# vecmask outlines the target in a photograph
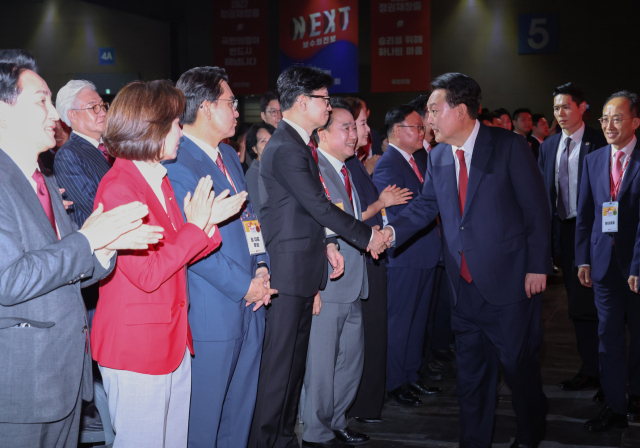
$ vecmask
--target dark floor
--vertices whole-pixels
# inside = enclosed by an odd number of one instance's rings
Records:
[[[591,402],[596,391],[565,392],[557,387],[558,382],[570,378],[577,372],[580,365],[572,323],[567,316],[566,294],[559,274],[549,278],[547,290],[544,294],[543,316],[544,338],[541,361],[544,389],[549,401],[550,409],[547,418],[547,437],[539,448],[590,448],[601,447],[640,448],[640,423],[631,423],[627,430],[616,430],[603,434],[591,434],[583,430],[584,421],[597,415],[602,406]],[[383,424],[367,425],[351,420],[349,425],[352,429],[367,433],[372,440],[365,448],[415,448],[419,447],[448,448],[458,447],[459,426],[458,421],[458,405],[455,393],[455,372],[432,384],[444,390],[440,396],[423,398],[423,405],[419,408],[410,409],[386,404],[383,410]],[[510,391],[503,382],[498,389],[499,400],[496,419],[493,448],[509,448],[516,433],[515,415],[510,404]]]

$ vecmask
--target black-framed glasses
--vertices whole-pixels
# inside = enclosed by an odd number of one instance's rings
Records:
[[[270,109],[266,111],[270,116],[276,118],[274,117],[282,116],[282,111],[279,109]]]
[[[227,99],[220,98],[216,101],[227,101],[234,111],[237,111],[238,103],[238,99],[235,98]]]
[[[104,102],[100,104],[98,104],[84,108],[78,109],[69,109],[72,110],[93,110],[93,111],[96,115],[100,113],[101,109],[107,112],[109,108],[109,104],[108,102]]]
[[[418,133],[423,132],[421,133],[426,133],[426,129],[424,125],[422,126],[416,126],[402,125],[398,125],[398,127],[415,128],[417,129]]]
[[[600,122],[602,126],[608,126],[610,122],[613,122],[614,126],[619,126],[622,121],[626,120],[631,119],[631,117],[625,118],[624,119],[619,117],[620,116],[616,116],[611,118],[607,117],[602,117],[598,119]]]
[[[329,105],[331,97],[330,96],[316,95],[306,95],[307,97],[314,98],[319,98],[324,100],[326,105]]]

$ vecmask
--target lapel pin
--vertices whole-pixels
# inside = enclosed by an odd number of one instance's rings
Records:
[[[588,146],[590,145],[590,142],[587,142],[585,143],[587,147]]]

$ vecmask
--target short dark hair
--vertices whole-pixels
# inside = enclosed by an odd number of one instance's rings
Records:
[[[511,120],[511,115],[506,108],[499,108],[494,111],[498,116],[499,119],[502,115],[508,115]]]
[[[21,92],[21,88],[19,80],[23,72],[31,69],[28,66],[11,63],[0,63],[0,101],[13,106]]]
[[[537,114],[532,114],[532,122],[533,126],[537,126],[541,119],[545,118],[546,117],[542,114],[536,113]]]
[[[298,96],[303,95],[310,95],[315,91],[324,88],[329,88],[333,85],[334,80],[331,76],[320,69],[315,67],[298,65],[287,68],[278,76],[277,85],[281,108],[283,112],[292,108],[295,103]]]
[[[461,104],[465,104],[467,108],[467,113],[471,119],[477,119],[482,99],[482,93],[479,84],[473,79],[461,73],[446,73],[439,76],[431,82],[431,90],[441,89],[446,91],[445,100],[450,107],[455,107]]]
[[[186,107],[180,118],[180,123],[190,125],[196,121],[199,108],[204,101],[214,102],[219,98],[222,93],[222,81],[229,82],[228,76],[223,68],[206,66],[193,68],[182,74],[178,81],[176,87],[183,92],[186,102]]]
[[[482,113],[478,115],[478,119],[481,123],[486,120],[492,123],[493,119],[493,114],[489,113]]]
[[[33,56],[28,50],[22,49],[0,49],[0,63],[12,63],[18,65],[24,66],[28,69],[37,73],[38,69],[36,60]]]
[[[253,125],[252,123],[251,123],[244,122],[236,126],[235,131],[234,137],[236,141],[240,140],[243,136],[245,136]]]
[[[363,109],[359,99],[355,98],[332,97],[330,100],[330,104],[333,110],[329,112],[329,117],[325,125],[320,128],[327,129],[332,124],[333,120],[333,111],[335,110],[342,109],[348,111],[353,117],[352,107],[350,103],[353,101],[360,103],[360,110]],[[313,131],[313,136],[317,142],[319,140],[318,133],[317,134],[317,129]],[[352,101],[346,101],[350,99]],[[355,116],[353,120],[356,120]]]
[[[617,98],[626,98],[629,102],[630,115],[634,118],[638,117],[638,95],[634,93],[625,90],[614,93],[604,102],[605,106],[610,100]]]
[[[572,82],[570,82],[555,88],[553,94],[554,98],[559,95],[567,95],[571,96],[572,101],[578,106],[585,101],[585,95],[582,89],[580,88]]]
[[[531,111],[527,108],[519,108],[514,111],[512,119],[513,121],[517,121],[517,118],[518,120],[520,114],[524,113],[528,113],[531,115],[532,115]]]
[[[420,95],[413,100],[408,104],[413,106],[421,117],[423,119],[425,118],[427,105],[428,103],[429,95]]]
[[[260,122],[262,123],[255,124],[250,128],[246,135],[245,142],[245,147],[247,151],[252,150],[253,147],[257,145],[257,134],[260,129],[265,129],[271,136],[275,132],[275,128],[271,125],[264,122]]]
[[[362,95],[357,93],[349,96],[355,98],[364,103],[365,103],[364,108],[367,109],[368,109],[369,104],[368,100]]]
[[[269,103],[274,100],[278,100],[279,102],[279,98],[277,94],[271,91],[269,91],[262,95],[260,99],[260,112],[265,113]]]
[[[405,120],[407,116],[414,112],[417,112],[413,106],[406,104],[407,105],[402,105],[391,108],[385,115],[385,125],[387,129],[387,136],[393,131],[395,124],[401,123]]]
[[[361,112],[364,108],[360,99],[354,96],[350,97],[343,98],[344,102],[346,103],[349,108],[355,121],[357,120]],[[332,100],[333,102],[333,97]],[[333,103],[332,106],[333,108]]]
[[[143,161],[153,160],[157,161],[161,159],[164,147],[164,140],[170,131],[174,120],[183,113],[186,101],[183,93],[166,80],[157,80],[148,82],[133,82],[124,87],[115,97],[108,112],[103,139],[106,147],[111,155],[120,159]]]

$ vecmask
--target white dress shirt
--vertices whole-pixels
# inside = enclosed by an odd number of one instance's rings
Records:
[[[218,147],[213,147],[207,143],[183,131],[183,135],[188,138],[205,152],[214,163],[216,163],[218,157],[222,157],[221,153],[220,152]],[[225,175],[227,179],[237,194],[237,190],[235,185],[229,174],[227,168]],[[222,158],[223,162],[224,164],[224,159]]]
[[[296,131],[307,145],[309,144],[310,138],[309,134],[300,126],[286,118],[281,119],[284,121],[296,130]]]
[[[620,159],[622,167],[624,171],[623,172],[622,178],[620,182],[621,184],[626,172],[626,168],[625,164],[626,164],[631,154],[635,147],[637,140],[636,136],[634,135],[631,141],[623,148],[617,151],[612,144],[611,147],[611,152],[610,167],[613,167],[615,163],[615,154],[619,151],[623,151],[624,155]]]
[[[431,148],[430,144],[425,140],[427,139],[423,139],[423,146],[425,150],[429,153],[431,149]]]
[[[477,119],[475,122],[474,128],[468,138],[465,142],[462,147],[451,145],[455,165],[456,179],[457,185],[459,181],[460,163],[456,154],[456,151],[460,149],[464,151],[464,156],[467,172],[467,178],[468,178],[470,169],[473,151],[479,130],[480,124]]]
[[[585,129],[584,122],[578,131],[569,136],[563,131],[561,137],[556,153],[555,168],[555,182],[556,192],[559,192],[558,183],[559,167],[562,154],[567,139],[571,140],[570,146],[572,150],[568,160],[569,182],[569,209],[567,219],[575,218],[577,215],[577,204],[578,178],[580,148]],[[559,198],[559,194],[556,200],[556,205]]]
[[[93,138],[74,130],[71,132],[81,137],[90,143],[96,148],[98,148],[99,144],[101,143],[102,139],[100,141],[93,139]]]
[[[154,166],[142,161],[133,161],[133,162],[152,189],[163,208],[167,212],[166,204],[162,187],[163,178],[166,176],[167,172],[166,168],[160,163]]]
[[[342,167],[347,165],[342,162],[336,158],[319,147],[317,149],[330,163],[337,173],[341,179],[344,186],[345,182],[345,178],[341,171]],[[353,210],[357,213],[357,208],[355,203],[353,193],[352,196],[352,206]],[[352,184],[352,190],[354,188]]]

